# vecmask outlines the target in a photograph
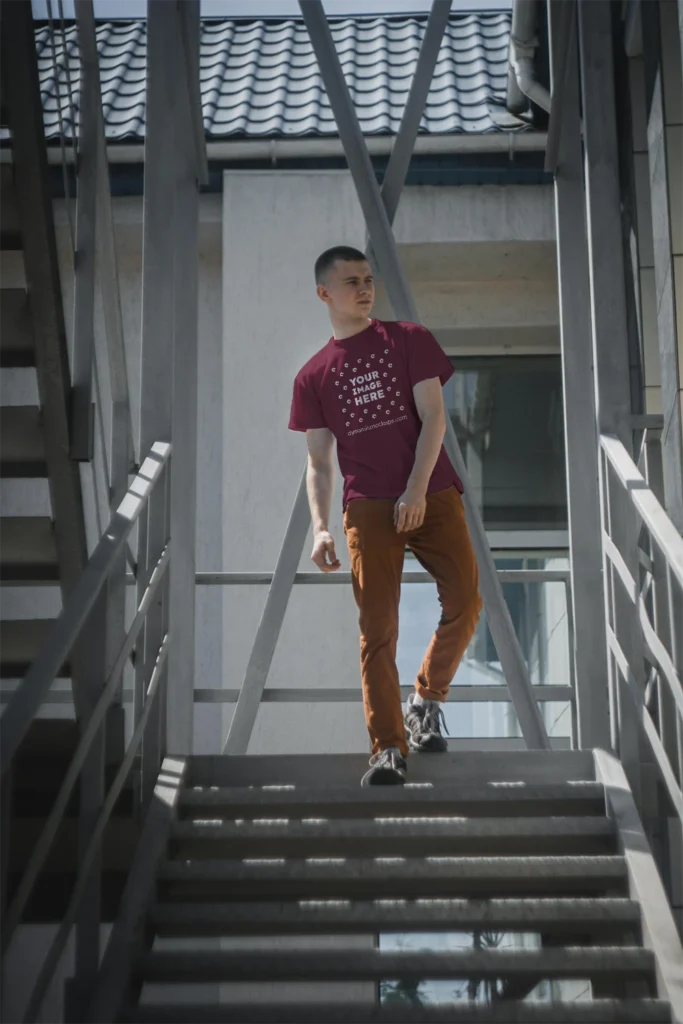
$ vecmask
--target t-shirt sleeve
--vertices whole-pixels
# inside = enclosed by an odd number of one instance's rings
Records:
[[[309,429],[315,429],[327,427],[320,401],[310,377],[297,375],[294,382],[289,424],[289,430],[305,432]]]
[[[404,324],[404,337],[406,349],[408,371],[411,387],[424,380],[439,377],[442,387],[454,373],[454,369],[437,340],[430,331],[420,325],[414,324]]]

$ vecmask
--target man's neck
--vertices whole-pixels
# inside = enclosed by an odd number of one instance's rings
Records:
[[[333,336],[335,340],[344,340],[362,332],[368,328],[372,322],[372,318],[368,317],[350,318],[339,319],[335,317],[330,317],[333,330]]]

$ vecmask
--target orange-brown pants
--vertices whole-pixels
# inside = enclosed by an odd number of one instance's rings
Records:
[[[344,514],[344,529],[350,554],[353,592],[359,610],[361,675],[365,716],[373,753],[393,746],[408,754],[396,659],[401,581],[406,545],[435,580],[442,614],[417,676],[416,690],[424,699],[445,701],[453,677],[476,628],[482,605],[478,587],[478,570],[467,527],[462,499],[455,485],[444,490],[426,494],[426,516],[421,527],[398,534],[392,517],[396,499],[352,499]]]

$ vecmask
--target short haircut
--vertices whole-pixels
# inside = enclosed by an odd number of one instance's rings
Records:
[[[317,258],[314,268],[315,279],[316,285],[323,283],[328,272],[337,260],[346,261],[366,261],[367,257],[364,253],[354,247],[339,245],[326,250]]]

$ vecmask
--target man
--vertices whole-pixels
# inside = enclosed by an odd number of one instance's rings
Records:
[[[464,516],[462,486],[442,445],[446,421],[441,388],[454,372],[433,334],[417,324],[371,319],[375,290],[371,268],[362,251],[341,245],[324,251],[315,263],[316,293],[327,306],[334,336],[304,366],[295,378],[289,429],[306,432],[308,451],[307,488],[314,533],[312,560],[325,573],[341,568],[328,526],[334,482],[333,445],[336,437],[339,465],[344,479],[343,498],[344,529],[350,554],[353,592],[359,611],[362,686],[366,721],[372,748],[370,767],[361,785],[405,783],[407,752],[445,751],[447,742],[441,733],[442,702],[475,629],[482,605],[478,588],[478,572]],[[400,587],[406,544],[436,582],[442,614],[403,714],[395,656],[398,633]]]

